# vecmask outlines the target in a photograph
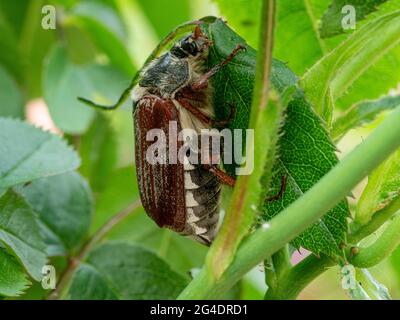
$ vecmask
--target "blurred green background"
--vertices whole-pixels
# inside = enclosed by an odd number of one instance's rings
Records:
[[[40,0],[0,0],[0,117],[21,118],[65,137],[79,152],[82,158],[80,172],[89,182],[94,193],[95,207],[91,229],[91,233],[95,232],[105,221],[138,197],[133,165],[133,128],[129,102],[119,111],[108,113],[97,112],[79,103],[75,97],[82,96],[103,103],[113,103],[128,85],[130,80],[160,39],[180,23],[210,15],[221,16],[217,4],[210,0],[63,0],[46,1]],[[160,230],[147,217],[142,210],[138,210],[126,221],[115,228],[107,238],[112,239],[121,239],[146,246],[166,258],[173,268],[186,273],[202,266],[207,249],[198,244],[178,236],[167,230]],[[300,299],[347,299],[341,287],[339,268],[335,267],[328,271],[314,282],[301,294]],[[400,250],[395,256],[372,269],[374,276],[388,287],[393,298],[400,298]],[[261,299],[265,291],[264,276],[261,267],[255,269],[230,293],[229,298]],[[376,124],[350,133],[341,142],[339,146],[343,155],[361,141]],[[41,10],[46,4],[56,7],[56,29],[42,29],[42,20],[48,13]],[[28,298],[41,298],[41,292],[37,284],[23,297]],[[302,256],[295,254],[297,261]],[[63,265],[63,259],[58,262]]]

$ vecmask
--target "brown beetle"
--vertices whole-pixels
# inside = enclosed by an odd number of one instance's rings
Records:
[[[165,133],[162,140],[167,149],[174,143],[179,150],[185,143],[178,138],[180,130],[189,129],[201,134],[202,129],[217,127],[220,123],[214,121],[214,107],[212,101],[212,87],[209,80],[221,67],[230,62],[243,47],[238,45],[226,59],[209,70],[206,70],[206,62],[211,41],[202,33],[198,25],[193,33],[180,40],[167,52],[153,61],[142,71],[139,83],[132,89],[132,96],[135,105],[134,112],[136,167],[141,199],[146,212],[160,227],[167,227],[179,233],[190,237],[208,246],[215,238],[219,217],[221,182],[233,187],[235,180],[213,163],[192,163],[187,155],[173,154],[174,162],[168,157],[165,162],[149,160],[148,151],[154,141],[149,141],[148,134],[151,130],[158,129]],[[163,150],[169,154],[172,150]],[[176,125],[170,126],[173,121]]]

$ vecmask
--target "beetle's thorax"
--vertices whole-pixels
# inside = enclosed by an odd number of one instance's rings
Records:
[[[173,99],[178,91],[197,79],[199,75],[203,73],[205,69],[206,61],[208,54],[208,50],[205,51],[194,57],[189,56],[181,59],[170,52],[164,54],[150,63],[144,69],[141,74],[139,83],[133,89],[131,93],[132,98],[136,103],[144,96],[149,94],[159,96],[160,98]]]

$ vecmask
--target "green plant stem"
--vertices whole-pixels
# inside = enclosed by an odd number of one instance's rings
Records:
[[[371,234],[377,230],[388,220],[395,214],[400,210],[400,197],[398,197],[394,200],[384,208],[377,212],[373,215],[371,220],[365,225],[359,225],[358,223],[354,223],[350,225],[350,233],[348,237],[348,242],[355,244]]]
[[[209,251],[206,261],[206,267],[210,276],[218,279],[231,262],[241,241],[249,232],[254,222],[262,196],[263,188],[268,189],[270,177],[264,177],[265,171],[270,175],[275,156],[275,152],[278,134],[281,123],[283,109],[279,99],[276,95],[272,95],[269,90],[269,82],[272,59],[272,53],[274,29],[275,5],[275,0],[263,0],[260,47],[258,55],[256,70],[256,82],[253,97],[249,128],[254,130],[254,141],[246,141],[246,165],[253,162],[254,166],[251,175],[242,175],[238,176],[230,203],[223,223],[217,237]],[[260,184],[263,177],[263,186]]]
[[[326,256],[319,258],[313,255],[311,255],[285,273],[280,279],[281,280],[278,286],[268,289],[264,298],[267,300],[290,300],[295,299],[298,295],[309,283],[334,264],[335,262]]]
[[[271,299],[295,299],[306,286],[312,281],[323,273],[329,268],[335,265],[337,262],[326,256],[317,257],[313,255],[310,255],[284,274],[280,279],[279,287],[267,292],[266,298]],[[361,226],[354,223],[350,226],[351,233],[348,236],[348,243],[357,243],[377,230],[400,209],[400,199],[398,198],[381,210],[376,213],[367,225]]]
[[[264,268],[265,276],[265,280],[268,287],[267,293],[274,290],[278,287],[282,277],[291,269],[290,255],[289,254],[288,245],[285,245],[284,247],[272,255],[271,259],[265,262],[264,261],[265,269]],[[264,297],[267,299],[267,296]],[[268,266],[270,263],[270,267]]]
[[[369,137],[349,154],[315,185],[300,198],[275,217],[267,224],[256,231],[245,240],[240,247],[234,260],[221,278],[216,281],[211,280],[205,268],[199,274],[180,295],[179,299],[197,299],[217,297],[230,288],[248,271],[262,261],[269,257],[319,219],[328,211],[349,194],[354,187],[366,176],[396,150],[400,145],[400,108],[391,113]]]
[[[385,258],[391,255],[394,250],[400,245],[400,214],[398,214],[392,218],[385,230],[382,234],[373,244],[369,246],[364,248],[360,248],[359,251],[349,262],[355,266],[361,268],[369,268],[381,262]]]
[[[288,245],[285,245],[284,247],[275,253],[272,257],[274,268],[275,271],[278,279],[280,279],[284,273],[285,274],[291,267],[290,256],[289,254]]]
[[[111,218],[86,242],[75,256],[69,259],[68,265],[60,277],[56,289],[52,291],[48,297],[49,300],[53,300],[58,299],[63,296],[63,294],[68,285],[69,284],[73,274],[77,268],[91,250],[97,244],[119,223],[124,220],[132,213],[141,206],[140,200],[136,200]]]

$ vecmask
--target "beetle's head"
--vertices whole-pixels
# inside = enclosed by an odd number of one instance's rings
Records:
[[[196,26],[196,27],[193,33],[185,37],[180,40],[172,47],[171,52],[174,55],[179,58],[194,57],[200,56],[204,53],[208,51],[208,49],[212,42],[207,36],[202,33],[200,26]]]

